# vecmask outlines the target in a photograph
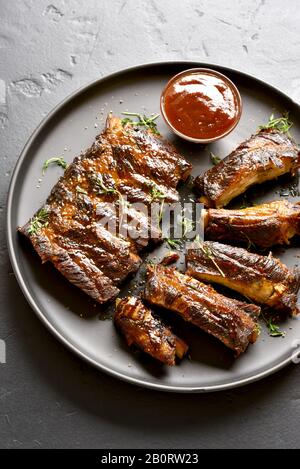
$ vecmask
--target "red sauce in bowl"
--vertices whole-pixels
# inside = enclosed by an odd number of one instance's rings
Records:
[[[167,85],[161,97],[161,106],[163,114],[168,124],[178,133],[193,140],[208,141],[217,139],[229,133],[236,125],[239,120],[241,112],[241,99],[238,91],[234,84],[225,76],[212,70],[204,69],[193,69],[181,73],[172,78]]]

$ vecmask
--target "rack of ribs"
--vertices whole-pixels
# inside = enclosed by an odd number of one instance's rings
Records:
[[[216,165],[195,179],[195,188],[200,195],[200,201],[204,203],[207,207],[219,208],[226,206],[232,199],[245,192],[250,186],[274,179],[286,173],[295,174],[300,164],[300,152],[293,140],[285,133],[282,133],[277,130],[268,129],[260,131],[241,144],[231,153]]]
[[[165,308],[178,314],[186,321],[191,323],[220,340],[228,347],[233,350],[236,356],[245,351],[249,344],[256,341],[258,334],[257,318],[260,313],[260,307],[255,305],[228,298],[218,293],[214,288],[199,281],[172,268],[159,265],[149,266],[147,272],[147,279],[143,296],[145,300],[151,304]]]
[[[154,317],[152,311],[144,305],[141,299],[136,297],[127,297],[117,301],[116,309],[114,317],[114,322],[124,335],[129,346],[133,344],[156,359],[170,366],[175,365],[176,356],[181,359],[187,353],[188,347],[183,340],[180,339],[156,317]]]
[[[192,166],[180,156],[173,146],[154,133],[128,124],[123,127],[120,118],[109,116],[105,129],[86,152],[75,158],[54,187],[45,204],[19,231],[28,237],[43,262],[50,261],[71,282],[101,304],[115,297],[119,292],[118,286],[129,275],[136,272],[141,262],[139,251],[148,245],[151,240],[158,241],[160,234],[156,226],[150,225],[148,217],[130,206],[134,201],[149,204],[154,201],[157,193],[167,202],[178,201],[177,184],[188,177]],[[103,215],[107,217],[114,228],[120,224],[123,232],[123,219],[137,221],[138,225],[150,228],[147,233],[135,238],[118,235],[111,228],[106,229],[101,222]]]
[[[201,214],[205,231],[205,239],[217,241],[239,242],[256,246],[262,248],[267,248],[279,244],[289,244],[290,240],[296,235],[300,235],[300,202],[294,203],[284,200],[281,200],[236,210],[220,209],[203,209]]]
[[[285,312],[294,315],[298,313],[297,302],[297,295],[300,284],[300,273],[296,270],[291,270],[278,259],[273,257],[272,255],[264,256],[247,251],[246,249],[234,247],[216,242],[206,241],[195,248],[187,250],[186,256],[187,274],[205,282],[213,282],[223,285],[244,295],[257,303],[267,305],[278,311]]]

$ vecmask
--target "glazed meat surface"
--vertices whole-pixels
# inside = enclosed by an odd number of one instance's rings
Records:
[[[56,184],[42,209],[19,230],[30,239],[42,262],[51,261],[58,270],[69,280],[101,304],[118,295],[119,285],[129,274],[136,272],[141,262],[138,251],[147,246],[150,240],[157,241],[161,234],[156,226],[150,226],[148,214],[144,214],[132,207],[132,202],[142,202],[148,204],[156,200],[157,193],[167,202],[172,202],[178,199],[176,187],[180,180],[185,180],[191,170],[191,165],[184,160],[171,145],[150,131],[128,125],[123,127],[119,118],[109,116],[105,131],[98,136],[92,146],[84,153],[75,159]],[[136,222],[138,227],[142,227],[140,236],[133,237],[125,230],[131,222]],[[115,231],[119,224],[122,229],[120,235],[120,230]],[[103,224],[103,216],[109,223]]]
[[[166,253],[160,263],[161,264],[166,266],[174,263],[178,261],[180,257],[180,256],[178,252],[170,251],[167,253]]]
[[[230,241],[234,242],[239,241],[247,244],[251,243],[258,247],[265,248],[279,244],[289,244],[291,238],[296,235],[300,235],[300,203],[293,203],[286,200],[277,200],[277,201],[238,210],[231,210],[210,208],[202,211],[205,233],[205,237],[210,240],[219,241]]]
[[[141,299],[134,297],[127,297],[118,301],[114,317],[114,322],[124,335],[129,346],[133,344],[156,359],[170,366],[174,366],[176,357],[181,358],[186,354],[188,347],[185,342],[172,333],[170,329],[163,324],[160,320],[154,317],[150,309],[144,305]]]
[[[144,293],[144,297],[149,303],[163,307],[178,314],[185,320],[191,323],[222,341],[225,345],[234,351],[236,356],[245,351],[249,343],[254,343],[258,337],[257,317],[260,312],[260,308],[254,305],[228,298],[215,291],[212,287],[201,282],[187,275],[182,274],[174,269],[162,266],[163,265],[148,266],[146,285]]]
[[[297,295],[300,283],[300,279],[299,272],[290,270],[280,260],[275,258],[271,255],[267,256],[263,256],[249,252],[242,248],[238,248],[216,242],[207,241],[201,244],[202,248],[190,249],[186,253],[187,274],[203,281],[221,284],[244,295],[254,301],[258,303],[267,305],[277,310],[294,315],[298,313],[297,302]]]
[[[286,173],[295,173],[300,163],[300,155],[299,150],[295,144],[287,134],[274,130],[268,130],[260,131],[241,144],[230,154],[215,166],[196,178],[195,181],[195,188],[201,195],[200,199],[207,207],[220,208],[227,205],[230,201],[247,190],[250,186],[274,179]]]
[[[289,241],[296,235],[300,235],[300,202],[294,203],[284,200],[279,200],[238,210],[216,209],[210,209],[202,210],[202,214],[205,231],[205,237],[209,240],[235,242],[249,243],[262,248],[267,248],[279,244],[289,244]]]

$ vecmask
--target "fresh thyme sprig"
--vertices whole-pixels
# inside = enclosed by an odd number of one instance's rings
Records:
[[[256,246],[251,240],[247,234],[243,231],[241,231],[241,233],[245,238],[247,241],[247,250],[250,250],[251,248],[255,249],[256,247]]]
[[[154,201],[158,199],[165,199],[165,194],[160,191],[155,185],[152,185],[151,188],[150,192],[151,196],[151,201]]]
[[[61,167],[64,169],[66,169],[68,165],[66,161],[65,161],[63,157],[53,157],[51,158],[46,160],[43,165],[42,170],[43,175],[44,175],[50,164],[56,164],[56,165]]]
[[[150,203],[154,202],[155,201],[161,200],[160,208],[157,221],[159,226],[162,219],[164,206],[165,200],[166,195],[162,192],[160,190],[154,182],[153,181],[145,184],[150,188],[150,197],[151,195]]]
[[[130,202],[126,201],[120,191],[114,187],[107,187],[107,186],[103,178],[103,174],[99,173],[100,174],[92,174],[91,179],[93,183],[96,187],[99,195],[103,195],[101,194],[108,195],[112,194],[118,196],[119,212],[119,226],[122,226],[123,220],[124,210],[130,206]]]
[[[96,175],[93,174],[91,178],[92,182],[93,182],[97,189],[99,194],[116,194],[119,192],[113,187],[107,187],[105,183],[103,178],[103,174],[100,174],[100,173]]]
[[[157,128],[157,125],[155,121],[159,116],[159,114],[153,114],[149,117],[146,116],[138,113],[124,112],[121,114],[125,115],[130,117],[122,118],[121,122],[122,126],[124,126],[128,124],[134,126],[140,126],[148,128],[155,134],[158,135],[160,134]],[[130,118],[131,117],[135,117],[139,120],[134,120]]]
[[[180,240],[173,239],[169,238],[165,238],[165,240],[169,246],[170,247],[173,249],[175,249],[179,248],[180,244]]]
[[[43,227],[47,226],[48,223],[49,213],[46,208],[42,207],[39,211],[31,220],[29,229],[28,230],[28,234],[32,235],[36,235],[41,229]]]
[[[215,266],[222,276],[222,277],[226,277],[224,273],[220,267],[215,260],[213,256],[213,254],[211,250],[206,246],[205,247],[203,243],[202,244],[201,246],[200,244],[200,248],[204,254],[208,257]]]
[[[261,316],[265,323],[267,327],[269,335],[272,337],[281,337],[285,336],[285,332],[281,330],[279,326],[272,321],[274,320],[272,316],[268,318],[264,315],[262,311],[261,312]]]
[[[214,152],[210,152],[210,158],[213,165],[217,165],[221,160],[221,158],[213,153]]]
[[[226,276],[214,258],[213,252],[211,250],[207,245],[204,245],[204,242],[200,240],[200,238],[198,234],[195,239],[195,241],[198,245],[199,249],[205,254],[207,258],[211,260],[211,261],[215,266],[219,272],[222,276],[222,277],[226,277]]]
[[[284,112],[281,117],[275,118],[273,113],[272,115],[271,115],[267,124],[259,126],[260,131],[261,130],[268,129],[275,129],[283,133],[288,133],[293,124],[289,119],[289,112]]]
[[[86,190],[85,190],[79,186],[76,186],[76,193],[79,194],[83,194],[87,195],[88,194]]]
[[[269,331],[269,335],[273,337],[281,337],[285,335],[285,332],[280,330],[279,326],[273,323],[271,318],[270,318],[267,323],[268,331]]]

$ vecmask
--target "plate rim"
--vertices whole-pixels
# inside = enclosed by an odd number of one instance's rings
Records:
[[[48,123],[56,113],[82,93],[87,91],[92,88],[123,74],[149,68],[172,66],[202,67],[222,69],[225,73],[235,73],[247,79],[252,80],[280,95],[294,106],[300,111],[300,105],[294,100],[277,87],[266,82],[250,74],[231,67],[227,67],[220,64],[214,63],[201,62],[190,60],[173,60],[169,61],[148,62],[120,69],[93,80],[73,91],[57,104],[52,109],[41,121],[32,133],[25,144],[15,165],[9,186],[6,205],[6,237],[9,256],[13,270],[20,288],[30,306],[41,321],[54,336],[66,347],[82,359],[99,370],[104,372],[113,377],[129,383],[153,390],[180,393],[203,393],[228,390],[252,383],[270,375],[278,371],[292,362],[293,355],[291,355],[275,365],[261,372],[242,379],[224,384],[220,384],[204,386],[192,386],[188,385],[182,386],[159,383],[155,383],[142,379],[129,376],[124,373],[114,370],[107,366],[98,362],[90,356],[76,347],[72,342],[61,333],[56,328],[46,317],[33,298],[21,273],[16,257],[13,240],[14,232],[11,221],[13,207],[12,203],[14,195],[16,183],[20,169],[32,144],[38,135]]]

